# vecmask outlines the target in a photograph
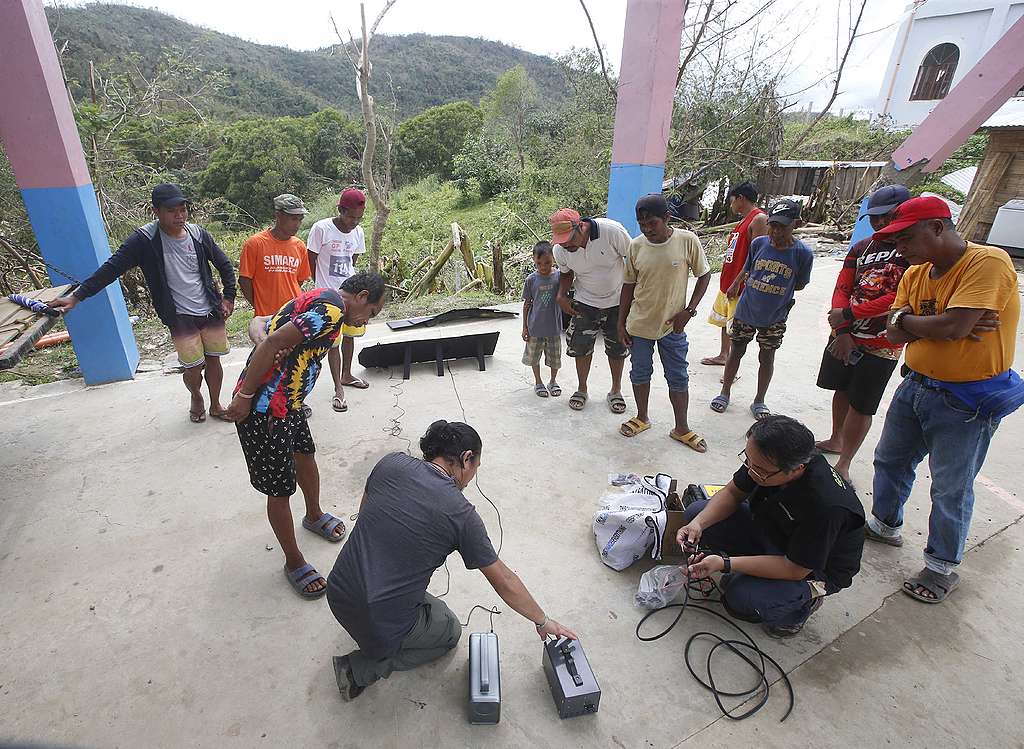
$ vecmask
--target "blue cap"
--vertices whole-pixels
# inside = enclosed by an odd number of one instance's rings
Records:
[[[870,195],[865,215],[879,216],[888,214],[901,204],[911,198],[911,192],[903,185],[890,185],[878,189]]]

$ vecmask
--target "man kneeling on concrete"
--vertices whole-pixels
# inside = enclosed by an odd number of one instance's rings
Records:
[[[715,572],[724,572],[720,582],[725,608],[738,619],[762,623],[770,636],[781,637],[795,636],[827,596],[849,586],[859,570],[864,538],[865,513],[854,491],[815,449],[813,434],[802,424],[786,416],[770,415],[755,423],[748,432],[742,465],[727,485],[708,500],[697,501],[686,510],[685,524],[676,535],[679,546],[699,544],[704,551],[692,554],[688,571],[691,578],[704,578]]]
[[[440,420],[432,423],[420,442],[424,460],[395,452],[379,460],[367,479],[357,522],[328,579],[328,600],[332,613],[358,644],[358,649],[333,661],[337,683],[344,700],[355,699],[370,685],[396,671],[409,670],[439,658],[457,646],[461,633],[460,621],[443,602],[425,591],[431,577],[453,551],[458,551],[468,569],[479,569],[506,604],[534,623],[541,640],[550,636],[576,638],[575,634],[546,615],[517,576],[496,555],[481,518],[461,492],[474,478],[481,463],[482,443],[477,431],[465,423]]]

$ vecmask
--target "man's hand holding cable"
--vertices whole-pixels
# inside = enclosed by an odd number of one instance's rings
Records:
[[[703,532],[703,528],[698,515],[686,525],[680,528],[676,537],[677,544],[682,548],[685,546],[697,547]]]
[[[689,576],[694,579],[700,579],[708,577],[712,573],[725,571],[725,562],[722,556],[715,554],[708,555],[700,554],[696,554],[690,557],[691,562],[687,568]]]

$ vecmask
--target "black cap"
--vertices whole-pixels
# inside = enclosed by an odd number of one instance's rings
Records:
[[[891,212],[898,206],[912,197],[910,191],[904,185],[890,185],[878,189],[870,195],[865,215],[885,215]]]
[[[744,181],[733,187],[729,192],[728,197],[742,196],[752,202],[756,201],[758,197],[758,190],[755,184],[749,181]]]
[[[152,203],[154,207],[175,207],[188,202],[188,199],[177,185],[164,183],[157,185],[152,192]]]
[[[796,201],[788,199],[777,199],[771,203],[768,209],[768,221],[781,224],[787,226],[800,218],[801,212],[801,204]]]

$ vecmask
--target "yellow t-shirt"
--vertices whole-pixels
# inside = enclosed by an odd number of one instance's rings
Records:
[[[1013,363],[1017,329],[1020,313],[1020,299],[1016,275],[1012,262],[1006,252],[1000,249],[968,242],[966,250],[958,262],[940,278],[930,278],[931,262],[912,266],[903,274],[892,309],[898,309],[909,305],[915,315],[937,315],[953,308],[994,310],[999,313],[1000,326],[996,331],[983,334],[981,342],[967,338],[951,341],[923,339],[907,343],[904,360],[909,368],[928,377],[948,382],[965,382],[986,379],[1009,369]]]
[[[672,332],[672,324],[667,322],[688,304],[688,281],[690,274],[698,278],[711,270],[696,234],[677,228],[665,243],[653,244],[642,234],[631,241],[625,260],[624,283],[635,284],[633,300],[626,323],[627,332],[632,336],[656,340]]]

